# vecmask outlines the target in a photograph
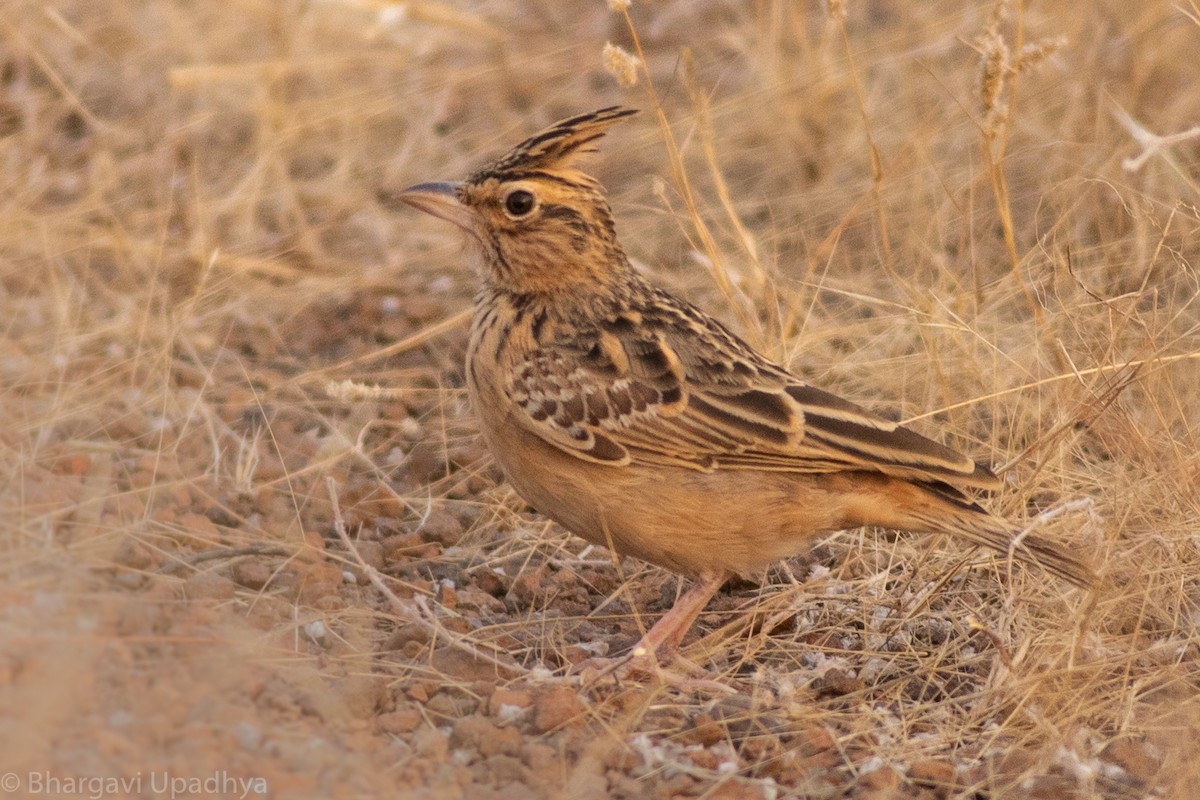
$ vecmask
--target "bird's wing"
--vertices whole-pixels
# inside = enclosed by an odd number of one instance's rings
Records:
[[[749,346],[698,309],[658,293],[653,304],[616,314],[595,328],[539,347],[512,372],[507,390],[528,428],[545,440],[582,459],[617,466],[639,463],[674,464],[700,470],[739,468],[815,473],[865,469],[917,480],[942,482],[959,486],[992,488],[999,482],[992,473],[969,458],[833,394],[808,385],[753,351]]]

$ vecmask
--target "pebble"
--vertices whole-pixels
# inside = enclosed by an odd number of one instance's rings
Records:
[[[448,547],[457,544],[461,539],[465,531],[463,524],[458,518],[443,508],[433,508],[417,530],[424,540],[438,543]]]
[[[416,707],[410,706],[381,714],[375,718],[375,726],[381,731],[395,735],[412,733],[422,722],[424,717]]]
[[[254,559],[244,559],[235,564],[232,569],[232,576],[234,581],[247,588],[256,591],[263,589],[270,581],[273,574],[272,568],[262,561]]]
[[[953,787],[956,782],[956,773],[954,767],[946,762],[929,759],[912,763],[908,770],[908,777],[915,783],[940,787]]]
[[[382,570],[385,564],[384,555],[384,548],[381,542],[365,540],[360,540],[355,543],[355,548],[358,554],[366,565],[377,570]]]
[[[229,600],[235,596],[236,586],[230,579],[214,571],[202,571],[194,573],[188,577],[185,583],[185,592],[188,598],[197,599]]]
[[[499,719],[502,723],[510,721],[524,714],[533,704],[533,698],[532,693],[526,690],[496,689],[489,698],[488,705],[489,714]]]
[[[1160,761],[1149,752],[1145,743],[1124,739],[1120,739],[1109,743],[1100,754],[1101,759],[1117,765],[1133,776],[1141,780],[1149,782],[1156,776],[1160,768]]]
[[[515,728],[498,728],[489,718],[474,714],[458,719],[454,724],[450,740],[451,747],[468,748],[476,750],[486,758],[501,755],[507,757],[517,757],[520,753],[523,737]]]
[[[890,790],[897,788],[900,782],[900,774],[890,766],[884,765],[862,775],[859,780],[860,785],[873,791]]]
[[[732,777],[722,781],[703,795],[708,800],[768,800],[769,796],[765,787],[762,783],[739,777]]]
[[[706,711],[696,714],[691,718],[689,727],[680,737],[680,741],[687,744],[698,744],[704,747],[709,747],[726,739],[726,731],[715,719],[711,713]]]
[[[839,668],[831,668],[820,678],[816,681],[814,687],[817,691],[819,697],[837,697],[861,691],[866,688],[864,682],[858,678],[850,676]]]
[[[552,687],[539,693],[535,698],[534,713],[534,728],[540,732],[548,732],[581,720],[587,709],[577,692],[567,687]]]
[[[263,738],[262,730],[256,725],[247,721],[243,721],[236,724],[234,729],[234,733],[241,747],[246,750],[256,750],[259,746]]]

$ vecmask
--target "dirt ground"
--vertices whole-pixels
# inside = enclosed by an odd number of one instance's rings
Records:
[[[1200,9],[1194,2],[966,3],[637,2],[625,13],[598,2],[166,2],[13,0],[0,6],[0,522],[0,795],[7,797],[538,798],[1190,798],[1200,778],[1200,278],[1200,133],[1160,140],[1200,123]],[[689,685],[599,677],[587,659],[626,652],[680,590],[675,576],[586,545],[537,515],[505,486],[479,439],[463,387],[462,361],[475,275],[455,231],[440,221],[383,207],[378,192],[423,180],[457,178],[554,119],[618,102],[644,111],[610,133],[596,162],[636,267],[706,308],[808,380],[877,408],[1004,470],[1009,483],[988,505],[1076,548],[1103,576],[1090,595],[952,542],[880,531],[848,531],[767,572],[730,583],[709,606],[683,650],[708,676]]]

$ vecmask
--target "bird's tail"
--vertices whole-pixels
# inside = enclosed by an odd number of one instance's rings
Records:
[[[944,518],[936,531],[960,538],[984,546],[1023,563],[1034,565],[1080,588],[1089,589],[1096,583],[1096,575],[1085,563],[1061,546],[1037,534],[991,514],[976,505],[976,511],[965,511],[959,516]]]
[[[1080,588],[1091,588],[1096,582],[1096,575],[1083,561],[1060,545],[989,512],[955,489],[941,484],[918,484],[896,481],[889,486],[894,521],[889,526],[919,532],[939,533],[981,545],[1022,563],[1036,566]]]

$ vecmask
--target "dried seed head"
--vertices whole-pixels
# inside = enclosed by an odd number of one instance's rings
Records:
[[[610,10],[619,13],[627,11],[631,4],[631,0],[607,0]]]
[[[982,110],[989,123],[989,127],[995,121],[1006,114],[1004,95],[1008,75],[1011,68],[1011,53],[999,31],[990,27],[977,41],[980,51],[980,66],[978,91]]]
[[[344,380],[340,382],[329,382],[324,386],[326,395],[332,399],[344,402],[357,402],[373,400],[395,400],[400,398],[404,393],[400,390],[360,383],[350,380]]]
[[[993,7],[989,16],[988,33],[998,32],[999,26],[1007,16],[1009,4],[1009,0],[997,0]]]
[[[602,56],[606,70],[616,78],[620,86],[627,88],[634,86],[638,83],[638,70],[641,64],[640,59],[617,45],[609,42],[603,47]]]
[[[1016,65],[1018,71],[1033,67],[1067,45],[1067,39],[1063,35],[1044,39],[1026,44],[1019,52]]]

